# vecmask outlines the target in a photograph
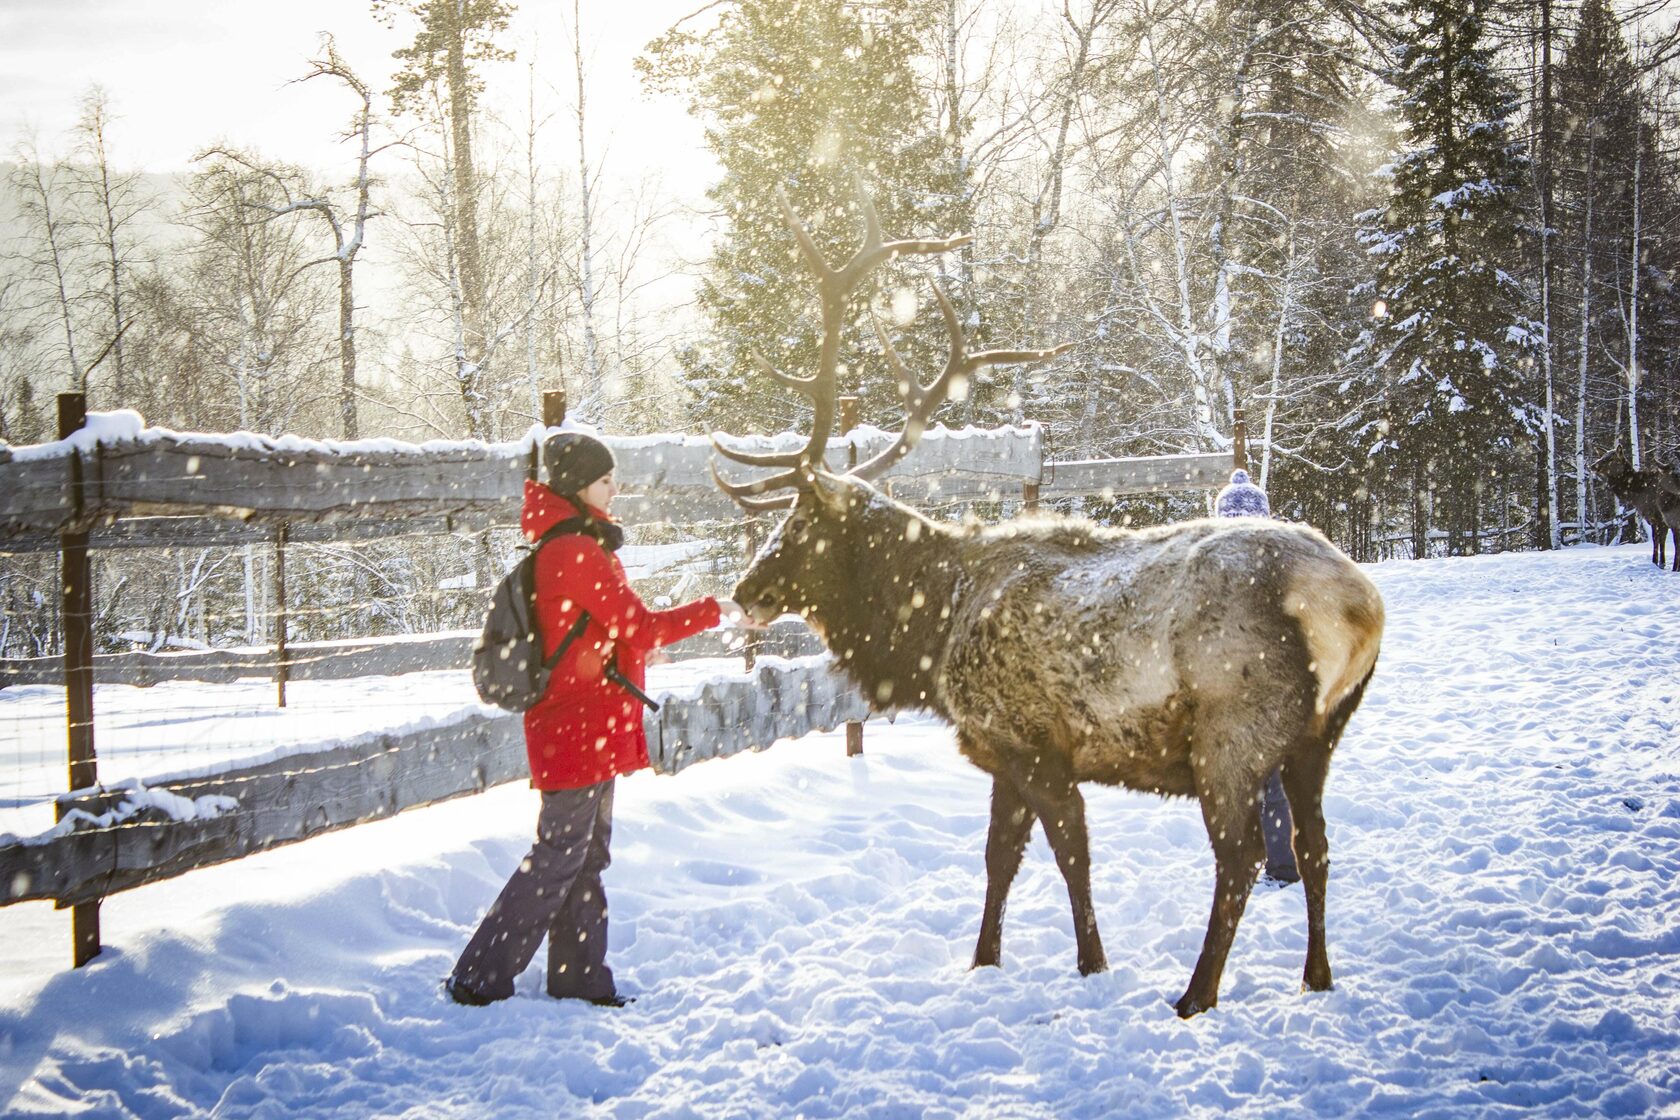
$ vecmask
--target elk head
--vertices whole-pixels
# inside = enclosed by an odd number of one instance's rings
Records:
[[[896,540],[911,543],[933,528],[931,521],[884,499],[869,483],[911,452],[932,416],[958,384],[967,384],[982,367],[1042,361],[1064,352],[1072,343],[1045,350],[968,351],[957,312],[937,283],[931,285],[946,327],[950,347],[944,369],[926,385],[906,367],[878,320],[873,323],[883,354],[895,374],[898,392],[905,408],[905,424],[890,447],[839,476],[825,470],[823,457],[836,412],[838,362],[846,299],[875,268],[898,256],[935,256],[969,243],[968,234],[941,239],[883,241],[874,207],[859,180],[857,189],[864,226],[864,244],[840,267],[831,267],[781,190],[777,199],[806,266],[816,280],[823,332],[816,371],[805,377],[785,374],[754,353],[753,360],[769,377],[810,397],[814,407],[812,431],[805,448],[793,453],[753,453],[732,449],[713,438],[713,445],[724,458],[745,465],[778,470],[773,476],[747,483],[729,483],[713,467],[714,480],[732,499],[751,512],[792,509],[757,556],[735,590],[735,599],[756,620],[767,621],[784,613],[800,613],[820,629],[826,612],[847,598],[852,580],[870,578],[862,562]]]
[[[1626,449],[1618,442],[1613,448],[1594,463],[1594,470],[1609,483],[1613,491],[1619,494],[1624,493],[1636,473]]]

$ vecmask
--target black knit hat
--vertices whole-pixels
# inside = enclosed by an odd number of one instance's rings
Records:
[[[563,495],[574,495],[613,471],[616,465],[611,450],[598,439],[582,433],[565,432],[548,437],[543,446],[545,481],[549,488]]]

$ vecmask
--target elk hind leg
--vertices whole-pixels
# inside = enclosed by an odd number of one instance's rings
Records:
[[[1265,853],[1259,798],[1259,778],[1248,789],[1240,792],[1202,793],[1203,816],[1214,852],[1216,881],[1210,918],[1203,945],[1187,989],[1174,1006],[1179,1016],[1184,1019],[1216,1006],[1221,977],[1239,923]]]
[[[991,809],[991,818],[986,845],[987,889],[979,936],[976,945],[972,967],[998,966],[1001,962],[1002,923],[1006,900],[1019,867],[1035,816],[1012,782],[1006,778],[994,776]]]
[[[1305,894],[1308,929],[1307,952],[1303,975],[1303,989],[1325,992],[1333,987],[1325,935],[1325,908],[1329,862],[1327,837],[1322,805],[1322,796],[1331,752],[1329,743],[1315,743],[1290,757],[1282,767],[1282,778],[1295,826],[1295,851]]]

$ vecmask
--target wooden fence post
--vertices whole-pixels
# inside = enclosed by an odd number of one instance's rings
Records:
[[[855,396],[840,396],[838,400],[839,414],[839,425],[843,435],[849,435],[859,424],[859,398]],[[857,450],[855,444],[848,446],[848,467],[855,467],[857,463]]]
[[[838,398],[840,426],[843,434],[848,436],[857,428],[859,421],[859,398],[855,396],[842,396]],[[862,756],[863,751],[863,724],[859,721],[848,721],[846,725],[846,757]],[[856,445],[854,441],[848,445],[847,459],[849,468],[857,466],[858,454]]]
[[[68,751],[68,779],[71,790],[90,788],[98,783],[94,738],[92,596],[87,532],[61,534],[62,618],[64,637],[64,673],[67,697]],[[72,905],[73,967],[81,968],[101,952],[99,921],[100,901]],[[64,440],[86,425],[86,398],[84,393],[63,393],[58,396],[58,437]],[[74,455],[69,461],[72,502],[79,513],[84,506],[82,456]],[[64,806],[58,805],[57,816],[62,819]]]
[[[758,524],[754,515],[748,512],[745,525],[744,542],[745,564],[750,565],[760,545]],[[745,672],[752,673],[756,667],[756,651],[759,640],[749,635],[743,639],[742,652]]]
[[[543,415],[542,420],[545,427],[558,427],[564,424],[566,418],[568,405],[566,390],[545,390],[542,395],[543,407]]]
[[[1232,447],[1233,469],[1246,470],[1248,461],[1247,450],[1246,411],[1243,407],[1233,408],[1233,442]]]
[[[287,643],[288,613],[287,608],[284,559],[287,540],[287,525],[282,521],[276,528],[274,547],[274,575],[273,584],[275,600],[274,637],[276,656],[277,707],[284,709],[287,705],[288,659]]]

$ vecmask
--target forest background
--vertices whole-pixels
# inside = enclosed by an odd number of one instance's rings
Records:
[[[1639,463],[1680,449],[1680,194],[1675,183],[1676,35],[1663,3],[1277,0],[734,0],[645,10],[646,29],[579,3],[526,12],[507,0],[376,0],[366,12],[337,8],[283,86],[238,90],[237,43],[203,70],[201,98],[270,103],[275,127],[205,135],[171,156],[160,118],[124,115],[131,90],[92,83],[64,105],[62,128],[19,127],[0,193],[0,440],[13,445],[52,439],[54,394],[81,390],[93,409],[133,408],[159,426],[335,439],[517,439],[539,414],[543,390],[566,388],[573,417],[611,433],[777,431],[809,422],[809,402],[776,389],[757,359],[794,373],[814,365],[817,325],[810,285],[774,202],[780,188],[834,258],[861,236],[854,178],[869,190],[888,236],[974,235],[958,253],[887,269],[853,307],[841,362],[867,422],[893,427],[902,408],[876,329],[928,377],[944,356],[932,285],[948,293],[976,346],[1076,345],[1054,363],[981,377],[940,417],[950,426],[1040,422],[1054,459],[1225,450],[1239,407],[1249,416],[1254,469],[1279,515],[1316,524],[1358,560],[1556,547],[1636,532],[1593,468],[1613,448]],[[292,547],[290,640],[422,632],[476,624],[497,550],[466,536]],[[272,609],[264,549],[98,554],[96,630],[102,649],[220,646],[263,641]],[[0,554],[0,657],[58,653],[56,557]],[[1204,513],[1203,495],[1064,502],[1108,524],[1138,524]],[[684,526],[739,551],[740,525]]]

